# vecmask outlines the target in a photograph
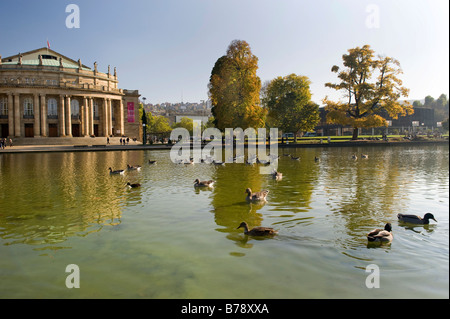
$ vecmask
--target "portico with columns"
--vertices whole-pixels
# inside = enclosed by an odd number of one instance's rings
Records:
[[[117,88],[118,82],[116,69],[112,75],[108,66],[108,73],[99,73],[95,62],[93,71],[87,67],[56,52],[43,48],[37,50],[1,59],[0,66],[0,137],[28,138],[37,137],[52,137],[125,136],[142,140],[139,131],[139,94],[137,90],[125,90]]]

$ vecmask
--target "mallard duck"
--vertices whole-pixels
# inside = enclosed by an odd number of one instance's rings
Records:
[[[271,162],[266,160],[259,160],[257,157],[256,161],[258,165],[259,164],[266,166],[270,166],[271,164]]]
[[[399,213],[397,216],[399,220],[399,221],[408,223],[417,224],[429,224],[429,220],[432,219],[436,222],[437,222],[433,214],[429,213],[426,213],[422,219],[420,216],[415,215],[401,214]]]
[[[357,160],[357,155],[355,154],[353,154],[352,157],[353,160]]]
[[[361,158],[366,159],[368,159],[368,155],[366,154],[361,154]]]
[[[148,161],[150,165],[156,164],[158,162],[155,160],[150,160]]]
[[[128,187],[132,188],[136,188],[141,186],[141,184],[137,183],[130,184],[132,183],[128,182],[127,185]]]
[[[320,160],[320,158],[316,156],[315,155],[315,160],[314,158],[315,162],[319,162]]]
[[[213,186],[215,182],[214,180],[202,181],[201,181],[198,179],[197,178],[194,182],[194,187],[213,187]]]
[[[248,224],[245,222],[241,222],[237,229],[242,228],[244,228],[244,234],[252,236],[261,236],[274,235],[278,233],[279,232],[273,229],[274,228],[264,227],[255,227],[250,230],[249,231]]]
[[[110,166],[109,168],[111,176],[113,173],[114,175],[117,174],[124,174],[124,170],[112,170],[112,169]]]
[[[296,160],[300,160],[300,157],[297,157],[291,156],[291,159]]]
[[[393,240],[392,227],[390,223],[387,223],[384,228],[385,229],[375,229],[371,231],[371,232],[367,234],[367,238],[369,242],[390,242]]]
[[[127,169],[130,170],[135,170],[139,171],[141,168],[142,167],[138,165],[136,166],[131,166],[127,164]]]
[[[245,192],[248,194],[246,198],[247,201],[266,201],[266,198],[269,192],[269,190],[264,190],[259,192],[253,193],[252,192],[250,188],[247,188]]]
[[[274,171],[272,174],[273,178],[278,179],[276,180],[282,179],[282,175],[283,175],[282,173],[275,170]]]

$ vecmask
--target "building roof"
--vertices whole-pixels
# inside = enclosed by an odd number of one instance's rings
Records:
[[[61,63],[57,60],[49,59],[43,59],[42,61],[42,65],[45,66],[52,66],[59,67]],[[32,59],[30,60],[23,60],[22,63],[24,65],[39,65],[39,60],[37,59]],[[69,63],[64,61],[62,63],[64,68],[78,68],[78,64]],[[2,64],[7,65],[16,65],[18,61],[13,61],[15,62],[2,62]],[[83,70],[91,70],[90,68],[83,66],[82,67]]]
[[[7,65],[10,64],[17,64],[20,56],[22,56],[22,65],[39,65],[39,56],[52,56],[57,58],[56,60],[54,59],[43,58],[41,63],[45,66],[54,66],[59,67],[60,63],[59,59],[62,59],[62,63],[64,68],[79,68],[78,62],[68,57],[45,47],[41,48],[7,57],[1,59],[3,64]],[[87,70],[92,70],[87,66],[82,64],[82,69]]]

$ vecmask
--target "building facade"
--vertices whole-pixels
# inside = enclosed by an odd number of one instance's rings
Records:
[[[126,136],[140,140],[139,109],[139,92],[135,90],[126,90],[118,88],[118,80],[116,69],[112,72],[109,65],[107,73],[98,72],[96,61],[93,70],[82,64],[80,60],[76,61],[47,48],[43,48],[4,58],[0,57],[0,137],[30,138],[35,137],[72,137],[103,136]]]
[[[429,129],[433,129],[439,126],[435,119],[434,109],[428,108],[420,108],[416,107],[413,114],[410,115],[400,116],[396,119],[393,118],[384,110],[377,113],[388,121],[388,131],[395,129],[400,132],[413,131],[420,127]],[[343,126],[339,124],[333,124],[327,123],[326,117],[327,113],[325,107],[319,108],[320,120],[318,124],[315,128],[315,131],[320,135],[327,136],[353,135],[353,127],[349,126]],[[369,134],[374,130],[371,128],[367,128],[365,129],[360,129],[360,134],[364,133]],[[382,128],[385,132],[386,128],[382,127]]]

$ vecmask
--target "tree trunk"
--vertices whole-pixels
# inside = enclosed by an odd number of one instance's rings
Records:
[[[357,140],[358,138],[358,130],[360,130],[356,127],[353,128],[353,133],[352,140]]]

